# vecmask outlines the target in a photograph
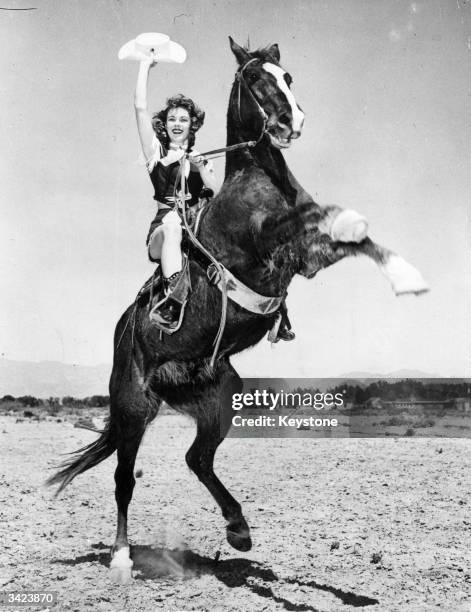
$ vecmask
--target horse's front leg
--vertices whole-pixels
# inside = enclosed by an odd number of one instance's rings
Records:
[[[287,226],[299,231],[298,237],[306,244],[303,238],[311,234],[312,240],[307,239],[307,243],[312,245],[305,258],[302,275],[312,276],[319,270],[347,256],[358,255],[365,255],[373,259],[390,282],[396,295],[411,293],[418,294],[428,291],[429,287],[418,270],[398,255],[389,250],[374,243],[367,236],[368,224],[365,218],[354,210],[344,209],[337,206],[319,206],[298,182],[288,168],[288,175],[291,185],[297,190],[296,205],[293,212],[300,214],[296,222],[292,221],[293,216],[283,224],[277,226],[282,230]],[[311,265],[311,259],[319,259],[319,266]]]
[[[366,238],[368,230],[368,223],[365,217],[353,209],[344,209],[336,205],[329,205],[321,206],[313,201],[312,197],[300,184],[288,168],[287,171],[291,185],[296,189],[296,208],[301,211],[309,211],[312,220],[315,224],[318,231],[330,237],[332,241],[336,242],[353,243],[359,243]],[[317,212],[313,217],[312,212]]]
[[[242,389],[242,382],[232,366],[227,361],[227,370],[219,380],[208,388],[198,400],[199,408],[197,412],[197,435],[186,455],[186,460],[189,467],[206,487],[220,507],[226,522],[226,536],[229,544],[238,550],[243,551],[249,551],[252,545],[249,527],[242,513],[241,506],[225,487],[216,475],[213,467],[215,453],[220,443],[224,440],[231,423],[230,419],[232,394]]]
[[[389,281],[396,295],[408,294],[412,293],[416,295],[426,292],[430,289],[419,271],[400,256],[387,249],[376,244],[371,239],[367,238],[368,224],[365,218],[353,209],[342,209],[337,206],[325,206],[323,210],[323,215],[320,220],[318,226],[319,231],[328,236],[332,243],[331,247],[335,252],[335,260],[348,256],[363,254],[374,260]]]
[[[368,230],[368,223],[365,217],[351,209],[343,209],[339,206],[333,205],[321,207],[311,199],[285,211],[280,215],[265,219],[261,227],[265,243],[262,251],[269,252],[283,244],[289,243],[303,235],[314,232],[316,235],[320,235],[334,243],[338,242],[358,244],[366,238]]]
[[[400,256],[388,249],[377,244],[367,237],[358,244],[350,243],[334,242],[328,237],[324,235],[318,240],[312,243],[309,247],[301,273],[308,277],[314,276],[316,272],[333,264],[345,257],[363,255],[372,258],[389,281],[396,295],[413,294],[418,295],[428,291],[429,287],[419,271]]]
[[[373,242],[366,234],[368,227],[366,220],[357,211],[342,209],[337,206],[320,207],[306,194],[306,201],[285,211],[282,215],[266,218],[261,226],[260,256],[268,262],[278,250],[285,245],[293,245],[300,258],[299,273],[309,278],[313,277],[318,271],[327,267],[348,256],[364,255],[374,260],[391,284],[396,295],[409,294],[422,294],[430,289],[418,270],[392,251]]]

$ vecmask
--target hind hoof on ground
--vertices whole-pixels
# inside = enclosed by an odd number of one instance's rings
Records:
[[[112,555],[112,559],[110,565],[110,571],[111,581],[116,584],[127,584],[132,581],[132,570],[133,562],[130,558],[130,551],[129,547],[123,547],[118,550]]]
[[[252,549],[252,542],[250,536],[245,536],[235,532],[227,529],[227,540],[230,545],[237,550],[242,552],[246,552]]]
[[[366,238],[368,230],[368,223],[365,217],[364,217],[354,210],[347,209],[340,212],[333,221],[330,231],[331,238],[335,241],[349,243],[347,242],[359,243]]]
[[[391,283],[393,290],[398,297],[400,295],[411,294],[419,295],[423,293],[428,292],[430,288],[418,270],[401,257],[393,254],[389,259],[385,265],[381,266],[381,270]]]
[[[244,552],[249,551],[252,547],[252,542],[250,536],[250,531],[245,519],[242,518],[229,523],[226,528],[226,534],[228,543],[237,550]]]
[[[133,581],[131,568],[115,567],[110,568],[110,579],[113,584],[118,584],[123,585],[131,583]]]

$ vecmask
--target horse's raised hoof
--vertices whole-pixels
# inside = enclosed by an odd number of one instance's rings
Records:
[[[130,558],[130,551],[129,547],[123,547],[112,554],[112,559],[110,565],[110,573],[111,581],[115,584],[129,584],[132,580],[132,570],[133,562]]]
[[[340,242],[347,242],[360,243],[366,238],[368,230],[368,223],[365,217],[364,217],[354,210],[347,209],[340,212],[335,218],[330,229],[330,233],[332,240]]]
[[[380,269],[390,282],[394,291],[397,296],[401,295],[410,294],[419,295],[426,292],[430,289],[428,285],[418,270],[398,255],[391,255],[385,265],[380,266]]]
[[[226,528],[226,536],[229,544],[238,551],[245,552],[249,551],[252,547],[252,543],[250,535],[250,530],[245,520],[240,518],[239,520],[229,523]]]

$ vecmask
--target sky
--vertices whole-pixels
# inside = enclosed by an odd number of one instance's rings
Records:
[[[139,159],[139,145],[132,104],[138,63],[117,60],[119,47],[142,32],[163,32],[184,46],[189,56],[184,64],[160,64],[150,72],[149,109],[160,109],[169,95],[184,91],[206,110],[206,121],[196,141],[200,152],[225,145],[225,113],[236,64],[228,46],[228,35],[255,48],[278,42],[282,64],[294,76],[293,93],[306,114],[304,133],[285,155],[292,172],[318,202],[356,209],[369,219],[371,237],[416,265],[432,287],[429,295],[397,298],[375,265],[367,259],[343,260],[311,280],[295,277],[287,300],[297,340],[272,347],[266,341],[232,360],[241,373],[264,376],[319,377],[362,371],[386,373],[405,368],[445,376],[469,376],[471,361],[470,153],[471,133],[471,0],[430,0],[419,2],[380,0],[317,1],[283,0],[11,0],[0,9],[0,122],[2,134],[0,141],[0,280],[1,284],[0,353],[2,358],[34,361],[51,360],[88,365],[111,362],[113,330],[118,319],[153,269],[146,256],[145,239],[155,208],[151,183]],[[217,160],[216,169],[222,181],[224,160]]]

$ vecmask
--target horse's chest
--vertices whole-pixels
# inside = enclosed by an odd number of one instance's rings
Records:
[[[263,207],[267,206],[272,207],[275,203],[286,202],[286,197],[282,190],[264,173],[258,170],[249,170],[242,173],[233,180],[228,186],[227,198],[235,198],[251,208],[256,207]]]

